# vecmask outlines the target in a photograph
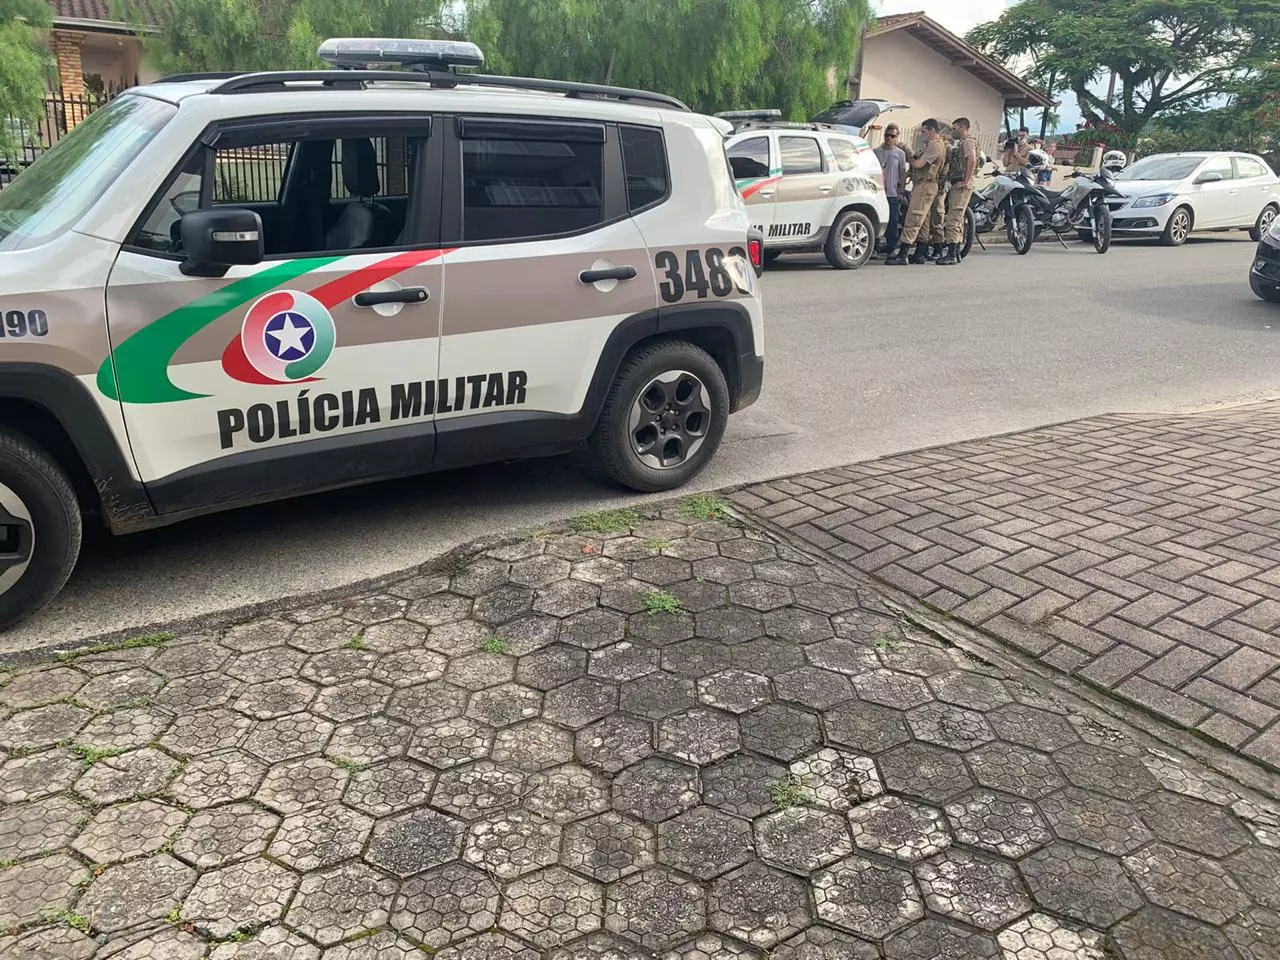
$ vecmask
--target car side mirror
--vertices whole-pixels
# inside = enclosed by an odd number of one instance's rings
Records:
[[[253,265],[261,262],[264,255],[261,219],[256,212],[238,207],[195,211],[185,214],[180,221],[180,233],[183,251],[187,258],[180,266],[181,273],[189,276],[222,277],[232,265]]]
[[[1195,181],[1196,184],[1220,182],[1223,178],[1220,173],[1213,171],[1202,173]]]

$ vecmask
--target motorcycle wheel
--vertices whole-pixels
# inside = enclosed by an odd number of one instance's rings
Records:
[[[1092,212],[1093,226],[1091,238],[1095,251],[1100,254],[1106,254],[1110,248],[1112,240],[1112,215],[1108,206],[1103,203],[1095,205]]]
[[[1006,223],[1006,230],[1008,239],[1011,246],[1018,255],[1026,255],[1030,250],[1035,240],[1035,227],[1033,211],[1027,204],[1020,204],[1014,207]]]
[[[975,241],[976,233],[976,221],[972,210],[966,210],[964,224],[965,228],[964,239],[961,247],[960,256],[962,260],[968,256],[971,251]]]

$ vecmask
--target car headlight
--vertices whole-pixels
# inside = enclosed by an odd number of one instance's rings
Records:
[[[1175,198],[1174,194],[1167,193],[1140,198],[1132,204],[1134,208],[1148,208],[1162,206],[1167,204]]]

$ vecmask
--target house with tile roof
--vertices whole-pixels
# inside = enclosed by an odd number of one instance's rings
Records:
[[[109,0],[47,0],[53,9],[53,26],[48,43],[57,63],[57,89],[65,99],[98,98],[155,78],[144,65],[141,40],[136,29],[117,14]]]
[[[982,148],[994,154],[1006,109],[1051,107],[1051,100],[1015,74],[921,12],[882,16],[868,30],[848,81],[852,98],[881,99],[910,105],[880,117],[879,123],[897,122],[910,142],[910,130],[930,116],[948,123],[959,116],[969,117]],[[879,131],[873,131],[873,139],[878,143]]]

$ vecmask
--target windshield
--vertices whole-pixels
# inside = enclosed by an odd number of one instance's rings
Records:
[[[91,115],[0,192],[0,251],[26,249],[50,241],[77,221],[101,197],[177,110],[174,106],[148,97],[126,95]]]
[[[1159,155],[1141,159],[1116,175],[1116,179],[1145,181],[1160,180],[1181,180],[1189,176],[1204,161],[1204,157],[1170,155]]]

